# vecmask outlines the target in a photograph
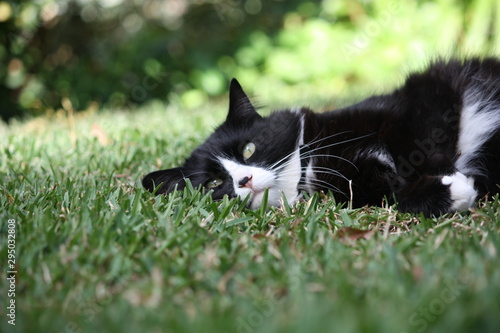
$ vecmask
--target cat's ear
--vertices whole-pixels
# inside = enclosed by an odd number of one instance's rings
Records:
[[[262,118],[256,111],[256,110],[243,90],[241,86],[237,80],[233,78],[230,85],[229,102],[229,110],[226,122],[234,122],[232,121],[240,122],[245,119],[247,120],[254,119],[258,119]]]
[[[142,184],[148,191],[152,192],[159,186],[160,186],[155,194],[167,194],[174,191],[176,184],[178,190],[182,190],[186,185],[183,171],[181,167],[176,168],[161,170],[150,173],[143,178]]]

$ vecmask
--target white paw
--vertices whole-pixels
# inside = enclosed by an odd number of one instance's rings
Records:
[[[444,176],[441,181],[443,185],[449,185],[451,194],[452,206],[451,205],[452,210],[457,211],[463,211],[471,208],[474,203],[477,196],[477,192],[474,188],[474,180],[465,176],[461,172],[456,172],[455,174],[448,176]]]

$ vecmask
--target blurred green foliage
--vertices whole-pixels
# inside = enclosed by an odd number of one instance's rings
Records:
[[[250,92],[268,101],[278,101],[342,96],[347,87],[376,90],[396,79],[400,79],[402,70],[418,66],[438,55],[497,53],[500,42],[500,4],[495,0],[439,1],[355,0],[300,1],[296,0],[154,0],[136,1],[114,0],[44,0],[22,1],[0,1],[0,69],[0,115],[4,120],[27,113],[37,115],[63,108],[79,110],[102,107],[127,108],[155,99],[179,103],[187,107],[197,107],[210,97],[224,94],[230,77],[237,77]]]

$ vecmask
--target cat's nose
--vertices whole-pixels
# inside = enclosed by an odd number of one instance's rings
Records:
[[[250,182],[252,178],[252,176],[249,177],[245,176],[244,178],[240,179],[238,183],[240,188],[243,187],[251,187]]]

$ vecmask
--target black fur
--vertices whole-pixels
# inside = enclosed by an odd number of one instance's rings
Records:
[[[231,82],[229,111],[226,121],[199,147],[190,156],[182,167],[154,172],[143,178],[143,186],[151,191],[160,184],[158,193],[167,193],[185,186],[184,178],[189,178],[193,185],[206,186],[213,178],[221,179],[224,183],[212,189],[214,198],[219,199],[226,194],[232,197],[238,195],[230,174],[216,158],[226,157],[240,164],[282,170],[292,160],[291,155],[296,149],[302,148],[302,180],[297,184],[298,190],[319,191],[331,191],[338,202],[352,199],[353,206],[380,205],[385,198],[396,201],[400,210],[435,215],[453,211],[456,198],[444,178],[460,172],[473,181],[476,199],[499,193],[500,173],[500,62],[494,59],[473,59],[465,61],[435,61],[427,70],[410,75],[403,86],[388,94],[371,97],[357,104],[338,110],[316,114],[308,109],[278,111],[265,118],[258,114],[235,79]],[[482,128],[467,128],[463,134],[464,120],[462,113],[467,106],[477,120],[484,116]],[[247,161],[242,157],[241,150],[249,142],[255,143],[257,150]],[[464,139],[481,139],[484,131],[484,142],[472,153],[466,148],[472,145]],[[308,179],[304,177],[308,165],[313,169],[313,177]],[[302,147],[298,147],[302,138]]]

